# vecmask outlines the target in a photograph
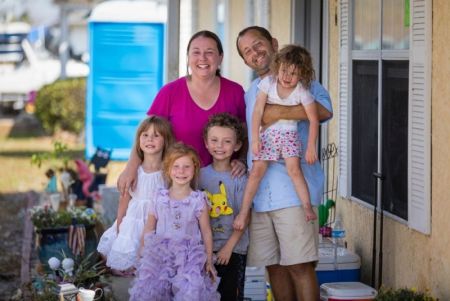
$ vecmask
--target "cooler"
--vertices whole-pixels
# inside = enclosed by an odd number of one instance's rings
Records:
[[[375,300],[376,294],[377,296],[377,291],[371,287],[359,282],[336,282],[332,283],[325,283],[320,286],[320,300],[323,301],[368,301]]]
[[[266,301],[266,290],[265,271],[265,267],[246,267],[245,281],[244,292],[244,300],[259,301]]]
[[[335,282],[341,282],[360,281],[360,259],[358,255],[342,247],[335,248],[333,244],[329,243],[324,243],[319,246],[319,261],[316,268],[316,272],[319,284],[320,285],[324,283]]]

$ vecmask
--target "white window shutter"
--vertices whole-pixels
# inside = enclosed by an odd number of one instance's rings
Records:
[[[350,54],[350,31],[351,27],[350,20],[350,5],[349,0],[340,0],[340,35],[339,39],[340,43],[339,82],[339,153],[339,195],[343,197],[348,197],[350,193],[350,174],[349,170],[350,166],[350,155],[349,140],[350,136],[349,132],[350,126],[349,94]]]
[[[431,175],[430,171],[431,167],[431,80],[431,42],[432,34],[431,30],[432,26],[432,1],[426,0],[411,0],[410,3],[411,20],[410,25],[410,39],[409,102],[408,173],[408,222],[410,227],[425,234],[431,234],[431,187],[430,183]]]

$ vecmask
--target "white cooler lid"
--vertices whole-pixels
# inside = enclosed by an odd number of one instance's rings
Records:
[[[337,263],[357,263],[359,267],[360,260],[359,256],[345,248],[339,247],[337,249]],[[319,247],[319,264],[335,263],[334,247]]]
[[[260,276],[264,277],[265,275],[265,267],[251,267],[247,266],[246,269],[245,275],[248,276]]]
[[[333,297],[342,297],[363,298],[361,299],[368,298],[373,298],[377,295],[377,291],[373,288],[360,282],[336,282],[332,283],[325,283],[320,286],[321,293],[326,293],[328,298]]]

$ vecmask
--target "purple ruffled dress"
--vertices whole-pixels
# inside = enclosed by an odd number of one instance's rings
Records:
[[[217,291],[218,281],[213,282],[205,272],[206,252],[202,241],[198,220],[203,210],[208,210],[204,192],[194,191],[184,200],[173,200],[169,198],[168,190],[161,188],[149,211],[154,214],[157,220],[156,232],[145,235],[143,253],[138,267],[137,276],[130,291],[130,301],[168,301],[172,300],[177,301],[186,300],[211,301],[220,300],[220,295]]]

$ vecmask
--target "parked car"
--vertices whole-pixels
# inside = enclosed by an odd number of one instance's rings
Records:
[[[33,102],[37,91],[46,84],[52,83],[60,77],[61,69],[61,65],[60,61],[44,48],[43,44],[38,43],[32,44],[28,41],[26,31],[30,28],[18,22],[17,26],[4,26],[0,27],[0,107],[2,111],[8,110],[19,111],[23,109],[27,103]],[[67,77],[86,77],[89,71],[88,64],[70,59],[67,63],[66,68]]]

